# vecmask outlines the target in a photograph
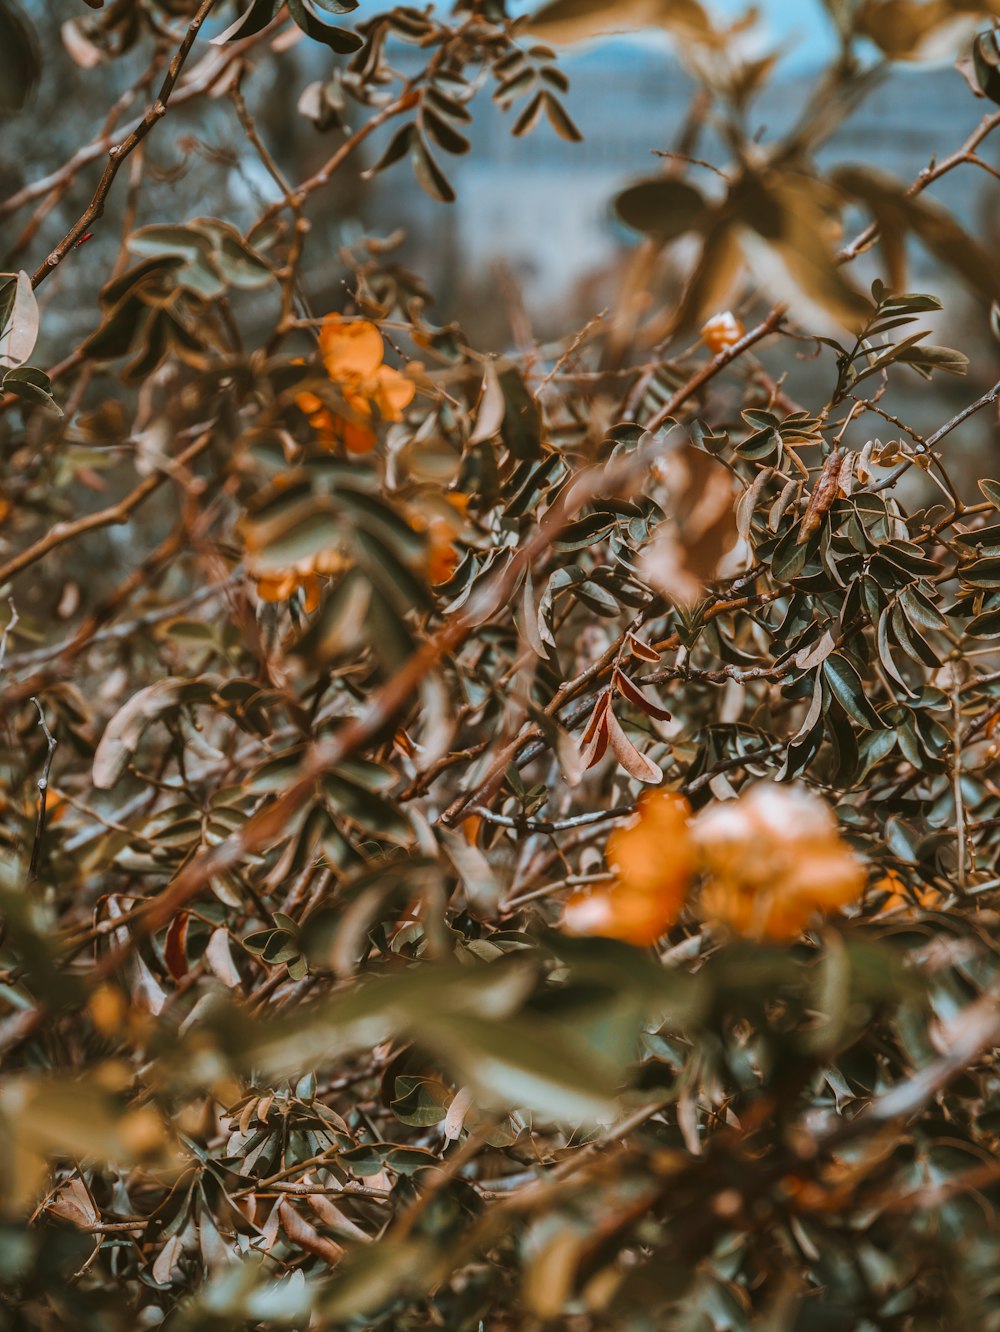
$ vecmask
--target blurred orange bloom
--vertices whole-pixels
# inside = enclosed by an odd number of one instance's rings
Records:
[[[797,937],[817,914],[829,914],[857,900],[865,889],[865,869],[839,835],[836,819],[824,801],[799,787],[760,782],[737,799],[709,806],[693,821],[692,829],[705,879],[700,896],[700,911],[705,920],[752,938],[791,939]]]
[[[307,558],[286,569],[255,575],[258,596],[266,602],[276,602],[288,600],[295,592],[301,589],[303,593],[303,607],[309,614],[319,606],[321,588],[320,575],[328,576],[341,572],[348,566],[349,560],[336,548],[325,550]]]
[[[416,389],[414,382],[399,371],[384,364],[384,342],[377,326],[366,320],[346,320],[334,312],[324,318],[319,337],[321,355],[328,377],[338,388],[346,404],[361,421],[335,415],[314,393],[305,391],[297,395],[295,402],[324,443],[340,442],[352,453],[370,452],[377,439],[368,422],[376,408],[382,421],[397,422],[403,419],[403,412],[413,399]]]
[[[903,878],[894,870],[888,869],[883,877],[872,885],[874,891],[888,894],[876,913],[880,916],[895,912],[910,915],[915,914],[917,907],[932,910],[942,906],[944,899],[942,893],[931,885],[925,884],[910,892]]]
[[[823,800],[799,787],[760,782],[735,800],[710,805],[691,820],[686,800],[660,788],[641,797],[633,822],[610,833],[605,854],[614,881],[590,892],[576,891],[564,907],[563,925],[569,933],[617,938],[641,947],[655,943],[678,919],[695,875],[700,877],[699,911],[708,923],[747,937],[792,940],[818,915],[830,914],[857,900],[865,889],[866,870],[840,836],[836,819]]]
[[[453,518],[440,513],[427,516],[422,512],[413,512],[410,521],[416,531],[426,531],[428,535],[426,575],[430,583],[436,586],[449,581],[460,563],[461,554],[455,543],[460,527],[468,508],[469,496],[459,492],[453,492],[443,496],[447,503],[455,512]]]
[[[689,827],[690,806],[681,796],[659,788],[641,796],[633,822],[612,832],[606,842],[606,860],[616,879],[609,887],[573,895],[565,906],[564,925],[570,933],[617,938],[641,946],[652,944],[675,923],[684,904],[690,882],[696,866],[695,851]]]
[[[711,352],[717,355],[733,346],[744,336],[745,330],[744,325],[728,310],[711,317],[701,328],[701,339]]]

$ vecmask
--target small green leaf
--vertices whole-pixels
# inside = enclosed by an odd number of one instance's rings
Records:
[[[50,379],[44,372],[28,365],[22,365],[9,371],[3,376],[2,391],[6,393],[12,393],[29,402],[47,407],[62,417],[62,410],[52,396]]]
[[[853,665],[841,653],[833,653],[827,658],[822,667],[825,678],[832,692],[847,714],[859,725],[867,729],[882,729],[883,722],[868,700],[863,682]]]

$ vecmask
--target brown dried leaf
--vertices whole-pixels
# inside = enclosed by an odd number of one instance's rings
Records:
[[[494,365],[491,361],[486,367],[476,418],[476,423],[469,441],[470,445],[477,445],[495,437],[499,432],[504,420],[506,408],[505,398],[497,371]]]
[[[656,650],[636,637],[630,630],[626,635],[626,644],[631,654],[638,659],[650,663],[658,663],[660,655]]]
[[[188,971],[188,962],[186,947],[190,916],[189,912],[180,912],[174,917],[167,931],[164,946],[164,958],[168,971],[175,980],[180,980]]]
[[[672,714],[649,699],[642,693],[641,689],[622,672],[617,669],[613,675],[613,684],[627,700],[650,716],[658,720],[665,721],[670,720]]]
[[[323,1236],[297,1212],[293,1204],[288,1199],[282,1199],[278,1210],[281,1227],[291,1242],[306,1251],[332,1264],[336,1264],[343,1255],[343,1248],[339,1245]]]
[[[206,961],[211,970],[223,984],[230,988],[235,988],[241,986],[241,977],[231,956],[229,933],[224,927],[219,927],[211,934],[204,956]]]
[[[47,1211],[69,1221],[79,1228],[85,1229],[97,1224],[100,1218],[88,1191],[79,1177],[75,1177],[64,1185],[48,1205]]]
[[[811,494],[796,543],[803,545],[820,526],[823,518],[832,506],[840,491],[840,475],[843,456],[838,446],[830,454]]]
[[[662,770],[647,757],[639,752],[628,738],[614,714],[613,710],[609,707],[606,714],[608,738],[612,749],[620,765],[637,780],[651,784],[659,784],[663,778]]]

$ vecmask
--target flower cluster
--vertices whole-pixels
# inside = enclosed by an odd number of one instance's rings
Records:
[[[700,915],[735,932],[755,938],[789,939],[798,936],[814,916],[832,913],[858,899],[867,881],[863,866],[839,836],[836,820],[828,806],[803,788],[763,783],[753,786],[739,800],[712,805],[701,812],[692,827],[705,880],[700,893]]]
[[[652,944],[675,923],[684,904],[696,864],[694,846],[689,827],[690,808],[686,799],[658,788],[644,794],[639,801],[636,819],[630,825],[614,830],[607,839],[606,858],[616,880],[609,886],[574,894],[565,906],[564,923],[570,933],[617,938],[640,946]]]
[[[308,614],[317,609],[320,599],[320,577],[336,575],[347,568],[350,562],[342,552],[335,548],[328,548],[306,558],[286,569],[255,575],[258,596],[265,602],[278,602],[287,600],[301,589],[303,608]]]
[[[659,789],[641,798],[634,822],[608,836],[606,855],[613,882],[590,893],[577,893],[567,902],[563,923],[570,933],[618,938],[640,946],[651,944],[676,922],[697,876],[700,884],[696,910],[710,925],[752,938],[793,939],[818,915],[829,914],[857,900],[865,886],[865,869],[839,836],[835,818],[823,801],[799,787],[762,783],[749,788],[738,800],[711,805],[692,818],[683,798]]]
[[[334,312],[324,318],[319,337],[320,350],[327,375],[338,389],[352,416],[336,414],[314,393],[303,391],[296,396],[296,403],[322,441],[328,445],[342,443],[349,452],[362,455],[374,449],[376,436],[371,423],[374,409],[383,421],[400,422],[416,391],[415,382],[399,371],[384,364],[384,341],[377,327],[368,320],[347,320]]]

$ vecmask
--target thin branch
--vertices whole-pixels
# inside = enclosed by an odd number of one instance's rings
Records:
[[[0,567],[0,583],[5,582],[32,565],[55,549],[89,532],[106,527],[125,523],[136,509],[166,481],[171,473],[165,470],[158,470],[148,476],[125,497],[109,507],[71,522],[61,522],[54,525],[45,536]],[[185,467],[205,450],[213,438],[213,428],[209,427],[202,432],[195,441],[174,460],[171,471]]]
[[[644,427],[651,432],[658,431],[670,417],[708,382],[751,347],[779,329],[785,315],[785,306],[778,305],[757,325],[730,347],[723,350],[697,372],[683,385],[675,391],[664,405]]]
[[[894,486],[896,482],[913,464],[917,458],[931,452],[936,445],[947,435],[984,407],[997,401],[1000,391],[1000,380],[985,393],[958,413],[927,438],[925,447],[921,452],[901,462],[883,479],[867,488],[872,494]]]
[[[9,639],[19,620],[19,615],[14,601],[11,597],[8,602],[11,612],[11,616],[0,637],[0,671],[4,670]]]
[[[557,821],[538,820],[529,818],[510,817],[498,814],[481,805],[468,807],[468,815],[477,816],[489,823],[527,833],[555,833],[630,816],[636,812],[632,806],[625,806],[607,810],[589,812]]]
[[[47,800],[50,773],[54,752],[58,742],[48,727],[42,707],[37,698],[33,696],[31,700],[38,712],[39,722],[48,746],[42,773],[37,783],[39,793],[36,824],[28,874],[29,883],[36,879],[45,828]]]
[[[146,137],[157,122],[165,116],[170,98],[185,63],[206,18],[217,0],[203,0],[189,24],[184,37],[169,65],[158,95],[149,107],[139,124],[121,143],[112,147],[108,153],[108,162],[90,202],[77,221],[33,275],[31,284],[36,288],[55,270],[83,235],[103,213],[106,201],[121,165]]]
[[[958,862],[958,890],[963,893],[967,886],[967,822],[962,785],[962,724],[960,691],[956,688],[952,695],[953,728],[952,783],[956,822],[956,846]]]
[[[419,94],[410,88],[367,121],[347,139],[317,172],[280,200],[276,200],[266,208],[248,234],[253,234],[287,207],[295,209],[300,208],[308,195],[325,186],[347,158],[376,130],[391,119],[416,106],[419,100]]]
[[[961,147],[938,163],[924,168],[905,192],[906,197],[916,197],[936,181],[960,165],[974,161],[974,151],[1000,124],[1000,112],[994,112],[986,115],[977,127]],[[870,247],[879,237],[881,230],[879,222],[873,222],[835,256],[838,264],[849,263]]]

